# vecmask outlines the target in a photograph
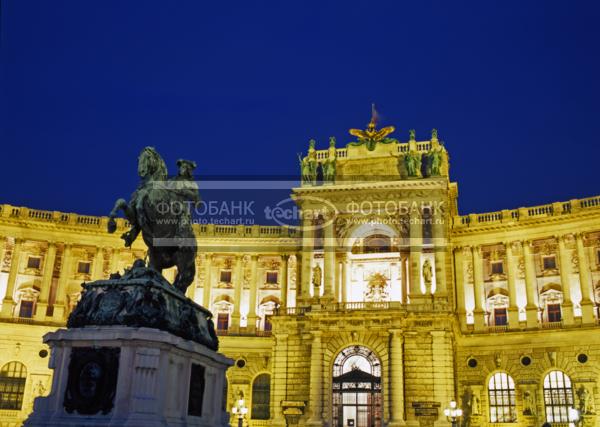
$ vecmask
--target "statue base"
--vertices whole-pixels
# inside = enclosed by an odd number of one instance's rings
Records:
[[[44,340],[51,348],[50,368],[54,369],[52,388],[49,396],[36,398],[33,412],[23,425],[28,427],[97,426],[121,426],[142,427],[165,426],[224,427],[229,425],[229,417],[224,407],[225,370],[234,362],[201,344],[156,329],[121,326],[89,326],[82,328],[62,329],[45,335]]]
[[[116,326],[145,327],[163,330],[187,340],[191,340],[204,345],[215,352],[218,348],[218,339],[215,332],[211,312],[187,298],[170,284],[159,272],[145,266],[144,261],[138,259],[122,276],[115,274],[108,280],[100,280],[84,284],[80,300],[68,318],[67,328],[79,328],[89,326]]]

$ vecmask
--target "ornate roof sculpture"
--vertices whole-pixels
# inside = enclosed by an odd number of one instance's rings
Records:
[[[377,112],[375,108],[375,104],[372,104],[372,112],[371,119],[365,130],[355,129],[349,129],[349,133],[354,136],[358,137],[358,142],[350,144],[359,145],[365,144],[369,151],[373,151],[377,143],[380,142],[384,143],[397,142],[395,139],[387,138],[387,136],[395,131],[395,126],[390,126],[377,130],[376,128],[378,117]]]

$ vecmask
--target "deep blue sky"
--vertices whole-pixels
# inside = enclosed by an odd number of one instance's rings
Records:
[[[154,145],[163,155],[173,173],[177,157],[196,159],[200,174],[297,174],[297,152],[306,151],[308,140],[314,137],[324,149],[331,134],[341,143],[349,142],[348,127],[363,127],[369,120],[371,101],[376,103],[386,125],[396,125],[395,137],[407,141],[408,130],[415,127],[418,139],[427,139],[430,129],[436,126],[451,155],[451,177],[459,183],[459,208],[461,213],[489,211],[599,194],[600,132],[600,3],[589,1],[356,2],[260,1],[42,1],[2,0],[1,56],[2,68],[0,203],[91,214],[107,214],[116,196],[128,196],[136,184],[136,157],[143,145]]]

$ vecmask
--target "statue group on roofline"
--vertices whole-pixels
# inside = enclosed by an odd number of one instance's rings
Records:
[[[327,154],[327,158],[320,162],[317,159],[315,147],[316,142],[313,138],[309,142],[309,148],[307,156],[303,158],[299,152],[298,156],[301,170],[301,179],[302,185],[317,185],[317,182],[319,167],[321,171],[323,184],[335,183],[336,171],[336,141],[335,137],[330,137],[329,144],[329,148]]]

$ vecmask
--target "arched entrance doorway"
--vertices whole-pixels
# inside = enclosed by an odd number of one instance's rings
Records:
[[[332,383],[333,422],[333,427],[382,427],[381,364],[379,358],[369,349],[363,346],[353,346],[345,349],[338,354],[334,362]]]

